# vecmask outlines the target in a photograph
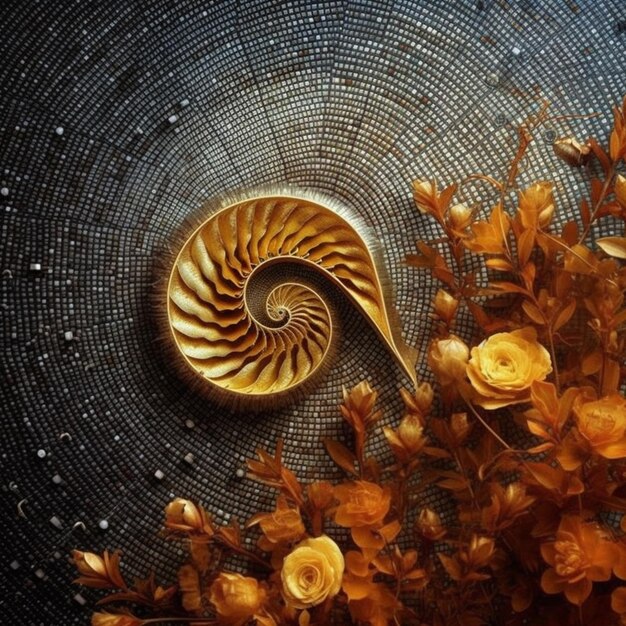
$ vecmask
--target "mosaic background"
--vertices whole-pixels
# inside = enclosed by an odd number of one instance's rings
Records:
[[[514,147],[514,126],[537,107],[537,92],[552,100],[554,114],[602,112],[591,120],[545,127],[524,163],[523,179],[555,177],[561,204],[574,203],[586,175],[563,165],[552,153],[551,141],[563,134],[605,137],[611,122],[610,108],[626,91],[626,6],[622,0],[453,0],[191,1],[138,0],[129,2],[27,0],[2,2],[0,144],[2,381],[1,404],[0,614],[7,623],[42,625],[87,624],[95,593],[72,586],[71,548],[123,547],[128,573],[140,575],[152,566],[172,575],[179,548],[158,538],[163,506],[175,495],[199,499],[222,521],[271,505],[267,494],[244,478],[243,461],[259,445],[272,446],[277,436],[286,436],[286,460],[301,477],[332,472],[319,441],[322,436],[343,436],[337,409],[342,385],[353,385],[365,377],[380,388],[387,422],[397,418],[397,389],[407,382],[360,317],[343,306],[344,341],[327,382],[295,407],[261,415],[231,414],[186,389],[163,358],[150,304],[155,288],[154,267],[172,233],[203,200],[221,192],[264,184],[284,184],[321,191],[352,207],[373,228],[384,249],[408,343],[424,349],[429,330],[428,303],[434,287],[401,263],[416,239],[435,236],[428,222],[412,208],[410,182],[417,176],[435,176],[447,182],[479,170],[501,172]]]

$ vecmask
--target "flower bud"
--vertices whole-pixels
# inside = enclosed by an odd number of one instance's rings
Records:
[[[449,209],[448,218],[449,223],[452,228],[457,231],[464,231],[470,224],[472,220],[473,212],[466,204],[462,203],[453,206]]]
[[[458,337],[454,335],[450,335],[447,339],[436,339],[431,344],[428,355],[428,364],[439,379],[442,386],[449,386],[464,379],[466,368],[470,354],[468,346]]]
[[[471,429],[471,425],[468,421],[467,417],[467,413],[456,413],[451,416],[450,423],[450,427],[458,445],[462,444],[468,435]]]
[[[431,181],[419,180],[413,181],[413,195],[415,203],[420,212],[425,213],[433,213],[435,208],[433,200],[437,194],[437,189],[436,184]]]
[[[441,289],[437,293],[434,300],[434,309],[436,314],[449,326],[457,312],[459,301],[446,291]]]
[[[400,440],[407,453],[412,454],[418,453],[424,445],[425,441],[423,433],[423,428],[420,420],[417,416],[409,414],[402,419],[398,428],[397,433]]]
[[[95,553],[85,552],[74,550],[72,554],[74,563],[81,575],[96,578],[101,577],[106,579],[108,575],[104,559]]]
[[[212,531],[207,513],[202,508],[191,501],[180,498],[177,498],[168,504],[165,510],[165,526],[172,530],[178,530],[184,532],[196,532],[212,534]]]
[[[555,207],[553,195],[553,184],[546,181],[542,181],[532,185],[519,193],[519,214],[522,224],[526,228],[545,228],[549,225],[555,211]]]
[[[426,507],[420,511],[420,513],[416,521],[416,527],[421,536],[431,541],[437,541],[441,539],[445,536],[447,531],[444,527],[438,514],[430,508]]]
[[[326,481],[317,481],[308,485],[307,490],[308,499],[317,510],[324,510],[330,507],[334,499],[334,490],[332,484]]]
[[[415,403],[423,415],[427,415],[431,410],[434,394],[432,387],[429,383],[425,382],[418,385],[418,386],[414,395]]]
[[[616,178],[614,187],[616,199],[622,208],[626,210],[626,177],[622,175],[618,175]]]

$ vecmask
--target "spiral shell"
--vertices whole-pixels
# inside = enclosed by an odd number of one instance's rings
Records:
[[[284,271],[276,265],[290,262],[330,281],[344,293],[373,326],[411,380],[415,383],[415,368],[411,353],[393,334],[377,265],[365,242],[354,227],[336,211],[311,199],[281,195],[251,198],[231,204],[210,215],[186,240],[173,265],[167,289],[167,318],[171,338],[188,367],[222,394],[251,404],[263,400],[287,397],[318,377],[331,354],[337,330],[319,282],[300,277],[295,280],[283,280],[276,286],[263,279],[269,269]]]

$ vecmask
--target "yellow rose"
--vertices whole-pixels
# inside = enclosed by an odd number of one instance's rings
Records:
[[[465,343],[458,337],[454,335],[450,335],[447,339],[436,339],[431,344],[428,355],[428,364],[444,387],[452,385],[465,378],[466,368],[469,357],[469,349]]]
[[[303,540],[284,560],[281,575],[284,597],[288,605],[297,609],[304,609],[315,606],[336,595],[340,590],[345,563],[343,555],[334,541],[326,536]]]
[[[587,392],[579,395],[574,402],[573,408],[579,432],[594,452],[606,458],[613,459],[626,457],[626,399],[619,394],[615,393],[597,400],[593,394]]]
[[[544,347],[537,342],[536,331],[532,328],[526,328],[507,333],[496,333],[471,350],[471,358],[467,367],[467,374],[474,389],[478,394],[477,404],[487,409],[494,409],[513,404],[525,402],[530,399],[530,386],[535,381],[543,381],[552,370],[550,355]]]
[[[257,580],[253,578],[231,573],[221,572],[210,587],[210,601],[214,606],[219,617],[227,623],[245,623],[253,617],[261,608],[266,598],[266,593]]]

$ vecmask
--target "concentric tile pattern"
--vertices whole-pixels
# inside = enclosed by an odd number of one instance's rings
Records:
[[[423,350],[429,329],[427,304],[434,287],[401,263],[416,238],[434,236],[429,223],[411,206],[410,181],[419,174],[447,181],[481,169],[498,173],[511,153],[515,135],[512,126],[537,106],[537,91],[553,101],[555,113],[603,112],[593,120],[546,128],[524,164],[523,179],[551,176],[560,181],[560,203],[573,203],[584,174],[564,167],[553,154],[550,143],[558,133],[605,136],[610,124],[610,106],[626,92],[626,9],[622,0],[376,0],[238,0],[139,0],[127,2],[4,0],[1,11],[1,156],[2,474],[0,612],[8,624],[86,624],[94,594],[70,586],[69,549],[123,546],[130,574],[155,567],[172,575],[178,547],[158,538],[162,507],[174,494],[200,499],[221,521],[270,505],[268,495],[241,476],[245,456],[285,435],[287,461],[302,476],[333,473],[320,446],[321,436],[343,436],[336,408],[342,387],[366,377],[381,389],[386,421],[396,419],[398,387],[406,382],[360,317],[343,306],[344,341],[327,382],[298,406],[262,415],[232,415],[187,390],[164,362],[150,306],[155,287],[154,265],[169,237],[204,199],[228,190],[265,184],[285,184],[321,191],[349,205],[370,224],[382,244],[408,342]]]

